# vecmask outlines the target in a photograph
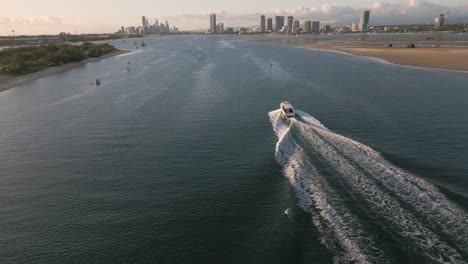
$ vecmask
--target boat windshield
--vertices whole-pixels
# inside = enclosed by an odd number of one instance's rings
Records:
[[[282,109],[284,112],[288,113],[292,113],[295,111],[291,108],[287,108],[284,106],[283,105]]]

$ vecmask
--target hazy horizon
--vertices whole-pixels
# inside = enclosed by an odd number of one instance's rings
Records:
[[[0,35],[9,35],[13,29],[17,35],[58,34],[59,32],[82,33],[111,33],[116,31],[122,26],[141,26],[141,16],[147,16],[152,24],[156,18],[160,21],[168,20],[171,26],[176,26],[181,30],[190,30],[207,29],[209,25],[209,13],[216,13],[219,22],[224,22],[226,27],[251,26],[259,23],[259,15],[263,14],[269,17],[276,15],[292,15],[302,21],[306,20],[319,20],[325,23],[335,25],[346,25],[359,20],[359,14],[362,9],[371,10],[371,24],[432,23],[434,17],[440,13],[450,13],[449,18],[467,18],[468,23],[468,2],[460,0],[438,1],[408,0],[365,1],[347,0],[340,0],[332,2],[324,1],[308,1],[302,0],[286,2],[278,0],[261,0],[254,3],[243,0],[227,2],[208,0],[195,2],[177,1],[157,1],[141,0],[138,4],[121,1],[107,1],[94,2],[87,0],[78,2],[47,0],[40,2],[27,0],[20,3],[11,1],[3,4],[3,8],[0,12]]]

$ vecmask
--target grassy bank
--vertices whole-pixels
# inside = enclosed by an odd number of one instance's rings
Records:
[[[80,45],[58,44],[54,44],[26,47],[13,48],[0,51],[0,74],[6,75],[17,76],[39,71],[51,67],[74,62],[79,62],[89,58],[97,58],[115,51],[117,50],[112,45],[106,44],[95,44],[87,42]]]

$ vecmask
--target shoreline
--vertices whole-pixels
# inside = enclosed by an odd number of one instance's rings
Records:
[[[31,73],[25,74],[27,75],[16,76],[0,75],[0,93],[15,87],[23,84],[49,75],[66,71],[75,68],[79,67],[91,62],[94,62],[111,57],[132,52],[127,50],[117,50],[110,53],[101,56],[97,58],[89,58],[79,62],[69,63],[65,64],[44,69],[37,72]]]
[[[330,51],[348,54],[377,60],[397,65],[424,68],[428,69],[445,70],[464,72],[468,72],[468,65],[466,62],[468,59],[468,48],[410,48],[394,47],[390,48],[380,47],[344,46],[309,45],[305,45],[306,48],[325,51]]]
[[[427,69],[453,71],[467,73],[468,71],[468,41],[468,40],[443,42],[441,46],[436,46],[434,40],[408,39],[404,41],[394,39],[390,40],[332,39],[274,39],[272,40],[249,40],[248,42],[267,44],[274,44],[300,46],[305,48],[319,51],[332,52],[361,57],[399,66],[421,68]],[[406,48],[407,43],[415,43],[417,48]],[[394,47],[387,47],[390,43]]]

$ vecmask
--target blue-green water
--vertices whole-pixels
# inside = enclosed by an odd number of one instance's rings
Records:
[[[184,36],[145,40],[146,46],[135,51],[31,82],[0,94],[0,263],[329,263],[334,262],[409,263],[468,262],[468,118],[468,73],[402,67],[337,53],[321,52],[297,47],[239,42],[239,37]],[[300,110],[297,120],[287,121],[278,116],[278,103],[286,98]],[[118,41],[117,47],[134,49],[133,41]],[[96,78],[102,78],[102,86],[89,85]],[[127,73],[126,63],[130,61],[131,67]],[[267,62],[273,56],[273,67]]]

